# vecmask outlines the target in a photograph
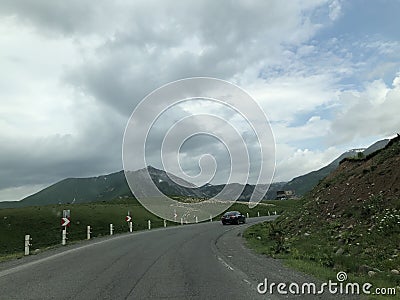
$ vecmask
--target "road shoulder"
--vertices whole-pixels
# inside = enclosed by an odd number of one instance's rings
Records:
[[[291,283],[296,283],[300,285],[304,283],[310,283],[321,284],[321,281],[301,272],[291,269],[283,264],[281,260],[262,255],[255,252],[247,247],[245,239],[242,237],[245,230],[250,226],[258,222],[257,221],[250,224],[235,226],[233,224],[232,229],[223,233],[215,242],[215,248],[220,258],[231,268],[251,284],[254,289],[258,284],[265,281],[266,277],[269,283],[285,283],[288,285]],[[325,293],[321,295],[307,295],[307,299],[352,299],[347,296],[332,295]],[[304,298],[305,295],[294,295],[290,294],[285,295],[281,295],[277,298],[292,299]],[[273,293],[277,294],[276,288]],[[266,295],[271,296],[268,291]],[[258,220],[263,222],[263,219]]]

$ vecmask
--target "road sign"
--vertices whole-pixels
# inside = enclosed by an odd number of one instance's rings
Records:
[[[132,218],[130,217],[132,216],[127,215],[129,216],[126,216],[125,220],[128,222],[130,222]]]
[[[63,210],[63,218],[70,218],[70,210]]]
[[[70,220],[68,218],[64,217],[61,219],[61,226],[68,226],[69,228],[70,224]]]

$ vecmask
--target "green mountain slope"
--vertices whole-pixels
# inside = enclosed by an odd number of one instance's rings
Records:
[[[65,179],[41,191],[22,200],[21,199],[22,205],[26,204],[31,205],[42,205],[64,203],[80,203],[111,200],[120,196],[127,196],[131,195],[128,185],[126,183],[123,171],[101,176],[89,178],[71,178]]]
[[[260,247],[268,254],[297,261],[294,265],[301,266],[319,276],[327,273],[331,275],[342,270],[362,282],[371,282],[378,286],[392,287],[400,285],[400,216],[400,136],[393,139],[382,149],[372,153],[363,158],[344,159],[336,170],[330,174],[308,193],[297,210],[281,216],[273,226],[261,225],[250,230],[247,235],[250,241]],[[260,243],[255,237],[264,236],[271,237]],[[322,267],[325,271],[321,272]]]
[[[318,182],[324,178],[332,172],[338,167],[339,163],[342,159],[356,155],[357,151],[351,150],[345,153],[344,153],[328,165],[318,170],[296,177],[287,183],[284,187],[285,190],[294,190],[297,196],[301,196],[309,191],[318,184]]]
[[[360,149],[354,149],[346,152],[341,155],[329,164],[326,166],[320,169],[294,178],[282,187],[285,190],[294,190],[297,196],[302,196],[313,189],[320,181],[334,171],[339,165],[340,161],[346,158],[356,156]],[[377,142],[362,151],[363,155],[366,156],[372,153],[385,147],[388,143],[390,139],[385,139]]]
[[[65,203],[83,203],[99,201],[108,201],[132,196],[123,171],[119,171],[111,174],[87,178],[67,178],[44,189],[20,201],[4,202],[0,202],[0,208],[29,206]],[[157,169],[150,166],[148,168],[150,175],[157,186],[164,194],[171,196],[197,198],[210,198],[218,194],[226,185],[214,185],[208,184],[198,187],[162,170]],[[265,199],[275,199],[277,190],[294,190],[297,196],[301,196],[308,192],[324,178],[337,168],[340,161],[347,157],[352,157],[358,153],[354,150],[350,150],[339,157],[328,165],[320,169],[295,178],[288,183],[280,182],[271,184]],[[228,187],[233,190],[243,188],[243,192],[239,198],[242,201],[248,201],[254,189],[254,185],[247,184],[244,186],[240,184],[232,184]],[[369,154],[385,146],[389,140],[382,140],[372,145],[363,152]],[[143,170],[139,170],[130,173],[138,181],[143,180]],[[180,186],[176,183],[182,182],[186,187]]]

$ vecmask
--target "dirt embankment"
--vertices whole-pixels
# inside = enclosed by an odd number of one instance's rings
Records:
[[[316,201],[316,203],[321,209],[321,213],[325,213],[330,215],[340,216],[352,206],[355,208],[362,204],[372,201],[379,202],[381,207],[391,208],[397,205],[400,201],[400,137],[396,137],[383,149],[376,152],[362,159],[347,159],[343,160],[337,169],[318,184],[311,192],[308,196]]]
[[[400,220],[400,137],[396,137],[384,148],[363,158],[352,158],[343,160],[337,169],[320,182],[305,198],[305,202],[298,211],[284,218],[278,223],[284,235],[282,249],[289,251],[296,258],[314,261],[326,267],[345,271],[363,276],[373,276],[396,285],[400,286]]]

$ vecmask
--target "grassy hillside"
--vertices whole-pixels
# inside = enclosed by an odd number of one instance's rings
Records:
[[[95,177],[85,178],[68,178],[48,187],[37,193],[22,200],[20,204],[22,206],[42,205],[63,203],[62,204],[75,202],[76,203],[81,203],[97,201],[105,201],[114,199],[120,196],[131,196],[132,194],[126,182],[123,171],[112,173],[112,174]]]
[[[302,200],[303,204],[294,211],[284,214],[273,225],[268,223],[257,225],[249,229],[246,234],[249,244],[260,252],[276,257],[285,258],[292,264],[306,271],[325,279],[333,279],[337,271],[345,271],[353,278],[361,282],[372,282],[375,286],[388,287],[400,286],[400,226],[400,138],[394,138],[384,149],[359,159],[345,159],[336,170],[322,181]]]
[[[128,185],[123,171],[95,177],[83,178],[68,178],[54,184],[20,201],[0,202],[0,208],[11,208],[33,206],[40,206],[54,204],[73,204],[95,202],[110,201],[114,199],[124,199],[133,197],[132,193]],[[148,170],[154,182],[161,192],[178,200],[197,199],[207,199],[216,196],[226,185],[206,185],[201,187],[197,187],[173,175],[149,166]],[[238,188],[243,188],[242,193],[238,200],[243,201],[248,201],[254,189],[254,185],[247,184],[244,186],[237,184],[232,184]],[[138,188],[146,186],[145,184],[141,185],[140,183],[144,178],[144,169],[133,172],[129,172],[129,176],[133,176],[132,180],[139,182]],[[275,198],[276,192],[284,183],[275,183],[271,185],[269,193],[273,195],[272,199]]]
[[[129,209],[133,220],[134,230],[141,230],[147,228],[147,220],[151,220],[154,227],[162,226],[163,222],[160,218],[156,217],[143,208],[137,201],[131,199],[122,201],[113,201],[109,203],[92,203],[72,205],[59,205],[37,206],[20,208],[0,209],[0,234],[1,238],[0,247],[0,254],[7,254],[19,252],[23,251],[24,237],[25,234],[30,234],[32,238],[32,249],[43,248],[61,243],[61,228],[60,223],[63,209],[71,209],[71,225],[68,229],[68,235],[69,241],[81,240],[86,238],[86,225],[92,226],[93,232],[92,236],[96,237],[109,234],[109,224],[113,222],[115,233],[128,231],[128,226],[125,217]]]
[[[63,209],[70,209],[71,213],[71,227],[68,228],[68,233],[69,242],[86,239],[86,229],[89,224],[92,228],[92,237],[99,237],[109,234],[109,223],[114,224],[114,234],[128,232],[128,227],[125,217],[129,210],[133,220],[134,231],[147,229],[147,221],[151,220],[153,228],[163,226],[163,220],[155,216],[142,207],[135,199],[129,198],[106,202],[98,202],[78,204],[69,204],[40,206],[0,209],[0,256],[12,254],[22,255],[25,234],[30,234],[32,238],[32,250],[37,249],[43,249],[50,246],[59,245],[61,242],[61,229],[60,222]],[[287,209],[289,202],[283,201],[273,201],[271,202],[265,202],[253,209],[249,209],[247,205],[241,204],[234,204],[229,210],[238,210],[251,216],[257,216],[257,211],[262,215],[272,214],[276,210],[278,214]],[[168,221],[168,227],[176,224]],[[214,220],[220,220],[217,216]]]

